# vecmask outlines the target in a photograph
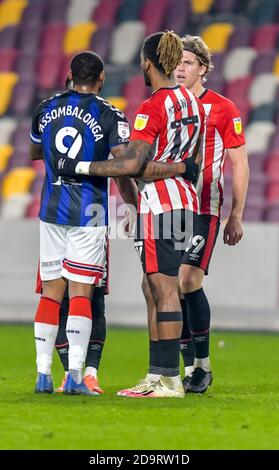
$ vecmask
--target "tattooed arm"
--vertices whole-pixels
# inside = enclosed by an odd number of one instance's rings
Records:
[[[150,144],[143,141],[131,141],[124,152],[117,146],[112,148],[111,152],[115,159],[101,162],[94,162],[90,163],[88,174],[98,176],[110,176],[115,177],[128,176],[132,177],[138,175],[150,151]],[[83,162],[77,164],[76,172],[79,174],[78,167],[83,165]]]
[[[130,178],[127,176],[123,177],[120,177],[114,178],[116,184],[120,194],[125,203],[133,205],[135,207],[137,207],[137,202],[138,192],[137,187],[134,180]]]
[[[125,152],[119,149],[120,146],[114,147],[111,152],[115,158],[112,160],[96,163],[92,162],[89,167],[89,174],[101,176],[139,176],[151,181],[169,178],[175,176],[184,176],[190,180],[191,180],[192,166],[198,167],[195,162],[196,156],[188,159],[188,164],[187,162],[171,163],[148,161],[148,157],[152,146],[148,142],[137,140],[129,143]]]
[[[184,162],[172,163],[165,163],[161,162],[149,161],[141,170],[138,176],[142,177],[145,181],[152,181],[169,178],[175,176],[181,176],[185,174],[185,169],[186,167]]]
[[[168,178],[185,172],[185,166],[182,162],[179,164],[171,164],[149,161],[147,161],[151,149],[151,145],[144,141],[136,140],[138,141],[131,141],[125,151],[119,148],[120,146],[114,147],[111,151],[115,159],[96,163],[92,162],[89,167],[89,175],[106,176],[112,176],[116,177],[123,176],[140,176],[147,177],[152,180]]]
[[[147,142],[139,140],[135,140],[130,142],[124,151],[123,145],[113,147],[111,150],[114,159],[101,162],[87,162],[81,161],[77,163],[69,158],[61,158],[58,163],[58,171],[60,175],[64,175],[71,176],[77,174],[118,177],[127,176],[134,177],[139,176],[150,180],[163,179],[180,175],[185,177],[191,180],[191,173],[193,164],[197,166],[194,162],[190,161],[190,157],[185,165],[184,162],[168,164],[160,162],[148,161],[148,157],[152,146]]]
[[[185,164],[181,162],[182,163],[175,163],[169,164],[160,162],[156,162],[148,160],[148,155],[149,157],[151,146],[145,142],[147,154],[140,171],[136,176],[138,177],[142,177],[148,181],[152,181],[161,179],[165,179],[174,176],[178,176],[184,174],[185,170]],[[122,145],[115,147],[112,151],[114,158],[125,158],[125,147]],[[136,142],[142,142],[141,140]]]
[[[137,187],[134,180],[125,175],[121,177],[115,177],[114,179],[120,194],[125,203],[133,205],[135,207],[137,207],[137,202],[138,192]],[[112,148],[111,152],[115,159],[125,158],[125,153],[127,148],[127,144],[122,144]]]

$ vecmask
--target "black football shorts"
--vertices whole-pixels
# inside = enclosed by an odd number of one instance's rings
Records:
[[[185,252],[186,244],[192,235],[193,227],[193,213],[188,210],[181,210],[179,209],[156,215],[150,212],[146,214],[138,214],[137,219],[137,223],[135,235],[135,247],[140,257],[144,273],[148,274],[155,273],[161,273],[172,276],[177,276],[182,261],[182,257]]]
[[[208,271],[209,265],[220,227],[220,219],[216,216],[194,214],[193,221],[193,236],[191,237],[182,259],[182,264],[192,265],[201,268],[208,275]]]

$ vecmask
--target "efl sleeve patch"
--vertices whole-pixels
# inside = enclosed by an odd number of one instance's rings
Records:
[[[128,139],[130,135],[130,131],[129,124],[127,122],[123,121],[118,121],[118,135],[123,139]]]
[[[241,134],[242,130],[242,125],[241,118],[239,117],[235,118],[233,118],[234,128],[235,131],[237,135]]]
[[[137,114],[134,125],[135,130],[140,131],[144,129],[145,129],[146,126],[149,118],[149,116],[144,114]]]

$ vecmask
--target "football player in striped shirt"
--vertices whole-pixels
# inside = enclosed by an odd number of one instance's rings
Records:
[[[99,285],[95,287],[91,307],[94,314],[92,318],[92,328],[85,362],[84,381],[89,389],[100,394],[105,393],[99,385],[97,374],[102,356],[104,346],[106,337],[105,299],[109,291],[109,275],[108,270],[109,262],[108,255],[109,251],[107,248],[105,274]],[[65,375],[60,386],[55,391],[58,393],[63,393],[68,373],[69,365],[68,355],[69,351],[69,345],[66,333],[66,327],[69,308],[69,301],[68,292],[66,291],[61,305],[60,312],[59,327],[55,347],[65,372]],[[73,89],[73,81],[66,77],[65,88],[67,90]]]
[[[105,295],[109,293],[108,276],[108,271],[106,268],[106,276],[100,281],[100,285],[95,287],[91,303],[92,312],[94,312],[92,319],[92,328],[87,352],[85,362],[84,381],[88,389],[99,394],[104,394],[103,389],[99,386],[98,377],[98,371],[102,355],[106,337],[105,299]],[[69,299],[68,292],[66,291],[60,308],[59,317],[59,327],[55,343],[55,347],[65,372],[61,385],[55,390],[58,394],[63,392],[67,377],[69,368],[69,362],[68,357],[69,349],[69,345],[66,333],[66,327],[69,308]],[[38,271],[36,287],[36,293],[42,294],[42,282],[40,278],[40,272]]]
[[[84,382],[90,390],[100,394],[104,393],[99,384],[97,375],[102,355],[106,337],[105,299],[105,295],[109,293],[109,261],[108,257],[109,251],[107,248],[106,268],[104,278],[100,281],[100,285],[95,287],[91,303],[92,312],[94,312],[92,320],[92,329],[85,361]],[[61,306],[59,314],[59,327],[55,344],[56,349],[65,372],[61,385],[55,391],[58,393],[63,393],[69,367],[68,355],[69,351],[69,345],[66,333],[66,327],[69,308],[69,299],[67,289],[66,291]],[[40,278],[40,271],[38,270],[36,289],[36,293],[42,294],[42,282]],[[69,90],[73,88],[72,81],[67,76],[64,89]]]
[[[224,161],[227,153],[232,165],[232,202],[230,214],[224,229],[223,238],[225,244],[234,245],[240,241],[243,235],[242,218],[249,177],[249,171],[244,132],[242,126],[240,113],[235,104],[230,100],[212,90],[206,88],[206,77],[213,67],[210,51],[200,36],[187,35],[182,39],[184,48],[182,61],[175,71],[175,77],[178,83],[184,86],[201,100],[206,114],[204,139],[202,145],[203,160],[200,174],[197,185],[197,190],[200,202],[200,215],[194,214],[194,229],[193,236],[183,259],[179,277],[179,283],[181,291],[184,296],[182,300],[183,324],[181,343],[181,352],[184,359],[185,369],[185,377],[183,381],[185,391],[196,393],[204,393],[212,381],[212,375],[209,357],[210,308],[207,298],[202,286],[204,275],[207,275],[210,261],[220,226],[220,216],[223,199],[223,188],[224,180],[223,173]]]
[[[121,156],[129,137],[129,126],[123,114],[97,95],[104,81],[104,64],[100,56],[91,52],[84,52],[76,55],[72,60],[69,79],[73,81],[73,89],[43,101],[37,108],[33,117],[31,135],[31,159],[37,159],[43,155],[46,168],[46,175],[42,192],[40,212],[40,274],[42,281],[43,291],[35,317],[35,336],[37,357],[36,361],[38,374],[35,392],[40,393],[51,393],[53,389],[51,370],[53,351],[58,329],[60,307],[68,282],[69,290],[69,312],[66,331],[69,344],[69,372],[64,388],[64,394],[78,394],[97,395],[94,391],[90,390],[83,379],[83,365],[87,352],[92,323],[91,298],[93,287],[103,278],[105,267],[108,225],[108,178],[90,178],[78,175],[68,178],[61,177],[57,170],[57,161],[62,156],[67,156],[68,160],[105,161],[111,152],[116,158]],[[126,202],[135,205],[137,191],[133,182],[128,178],[123,178],[118,180]]]
[[[151,373],[144,389],[122,390],[119,394],[135,398],[140,397],[184,397],[184,392],[179,373],[179,348],[182,323],[182,316],[178,290],[178,273],[181,262],[181,242],[185,234],[186,227],[192,224],[192,212],[198,210],[198,200],[195,188],[192,183],[198,177],[198,166],[196,160],[197,148],[200,136],[203,131],[204,111],[197,99],[183,87],[178,86],[173,77],[173,72],[182,59],[182,44],[180,38],[172,32],[159,32],[146,38],[141,49],[141,65],[146,84],[152,87],[153,93],[151,97],[140,105],[129,144],[121,159],[98,163],[74,162],[62,157],[60,164],[60,175],[83,174],[87,175],[114,176],[130,175],[137,178],[139,191],[138,202],[138,217],[135,244],[140,254],[143,270],[147,275],[148,283],[156,306],[155,337],[150,332],[150,349],[152,357],[152,369],[156,374]]]

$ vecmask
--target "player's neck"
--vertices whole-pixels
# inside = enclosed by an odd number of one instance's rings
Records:
[[[159,76],[161,77],[155,77],[155,78],[151,80],[151,84],[152,92],[154,92],[159,89],[162,88],[171,88],[177,86],[177,82],[172,78],[170,79],[167,77],[163,77]]]
[[[73,90],[79,93],[83,93],[87,94],[91,93],[98,94],[99,90],[99,86],[100,85],[96,86],[80,85],[74,84]]]
[[[189,91],[193,93],[198,98],[204,93],[205,89],[202,83],[203,82],[196,82],[190,89],[189,87]]]

